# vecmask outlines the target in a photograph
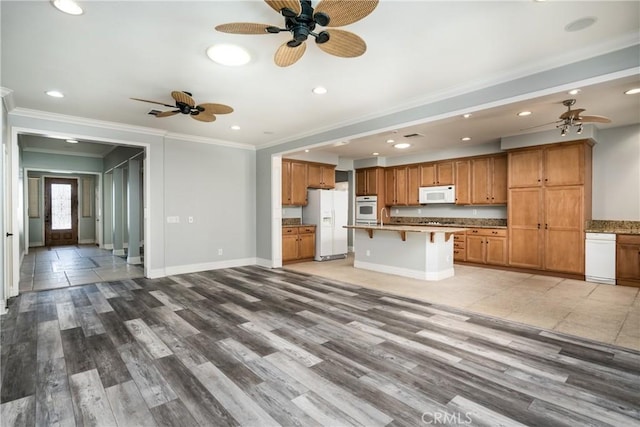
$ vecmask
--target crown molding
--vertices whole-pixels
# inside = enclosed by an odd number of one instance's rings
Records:
[[[87,153],[72,151],[64,151],[49,149],[40,148],[24,147],[23,151],[27,152],[31,152],[49,154],[63,155],[70,156],[84,157],[93,158],[103,159],[106,155],[95,154],[91,153]]]
[[[248,150],[251,151],[256,151],[256,146],[248,144],[234,142],[221,140],[217,139],[198,136],[186,134],[167,132],[164,139],[172,139],[191,142],[202,143],[211,145],[215,145]]]
[[[1,97],[4,104],[7,112],[10,112],[16,108],[15,105],[14,94],[13,90],[4,87],[0,87],[0,97]]]

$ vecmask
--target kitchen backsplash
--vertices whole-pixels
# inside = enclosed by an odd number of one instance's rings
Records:
[[[469,226],[502,227],[507,226],[507,219],[475,218],[462,218],[440,217],[394,217],[396,216],[390,218],[390,224],[417,224],[438,223],[444,225],[451,224]]]
[[[599,232],[622,233],[628,232],[634,234],[640,232],[640,221],[614,220],[591,220],[586,222],[585,229],[590,232]]]
[[[460,206],[449,204],[437,204],[435,205],[427,205],[411,207],[390,207],[389,212],[391,217],[433,217],[446,218],[505,219],[507,218],[507,207],[502,205],[496,206]]]

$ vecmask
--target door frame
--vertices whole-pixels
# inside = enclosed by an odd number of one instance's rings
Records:
[[[144,150],[143,165],[145,172],[143,176],[144,184],[144,218],[145,248],[151,248],[154,243],[153,236],[151,232],[151,222],[147,210],[151,203],[151,185],[150,178],[152,174],[151,161],[152,156],[151,143],[135,141],[126,139],[108,138],[74,132],[68,132],[54,129],[32,128],[17,126],[10,126],[11,139],[8,145],[11,160],[7,162],[7,174],[10,178],[10,185],[6,185],[6,196],[8,200],[10,194],[15,194],[17,198],[20,194],[24,204],[25,190],[19,188],[18,174],[20,170],[18,136],[25,134],[49,137],[62,134],[66,137],[80,139],[91,142],[104,142],[118,145],[139,147]],[[6,248],[6,252],[11,252],[6,257],[11,264],[13,272],[18,272],[25,252],[20,253],[20,238],[15,235],[10,249]],[[144,276],[148,278],[164,276],[159,271],[151,269],[153,256],[153,250],[145,250]],[[5,300],[19,294],[19,275],[13,274],[10,280],[6,281],[5,286],[6,291],[4,295]],[[20,213],[15,202],[12,206],[6,205],[10,212],[5,211],[5,215],[11,216],[11,229],[18,233],[20,229],[18,218]],[[100,191],[102,191],[102,173],[79,171],[74,171],[83,174],[100,174]],[[26,224],[22,226],[24,235],[28,236]],[[66,173],[69,171],[55,170],[52,173]],[[26,213],[22,212],[21,219],[24,223]],[[112,130],[117,134],[117,129]],[[102,217],[102,208],[100,208]]]

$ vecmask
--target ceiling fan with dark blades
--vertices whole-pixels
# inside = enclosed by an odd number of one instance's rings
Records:
[[[520,130],[527,130],[550,125],[555,124],[557,128],[561,130],[561,135],[565,136],[571,127],[577,127],[577,134],[581,134],[583,129],[583,124],[588,123],[611,123],[610,119],[606,117],[597,115],[581,115],[586,109],[570,109],[576,103],[576,99],[569,99],[562,101],[562,104],[567,107],[567,111],[560,115],[558,120],[551,122],[527,128]]]
[[[161,102],[153,101],[137,98],[130,98],[130,99],[164,106],[169,108],[173,108],[174,110],[155,113],[155,117],[159,118],[172,116],[180,113],[190,115],[193,119],[204,122],[212,122],[216,120],[215,114],[228,114],[233,112],[233,108],[224,104],[210,103],[205,103],[196,105],[191,93],[184,91],[172,91],[171,96],[175,102],[175,106]]]
[[[280,46],[275,53],[274,60],[277,66],[284,67],[292,65],[300,59],[306,50],[306,41],[309,36],[314,37],[316,44],[325,52],[338,57],[358,57],[366,52],[366,44],[362,38],[351,32],[333,28],[347,25],[358,21],[369,15],[377,6],[379,0],[360,0],[356,1],[340,0],[321,0],[314,10],[310,0],[264,0],[267,4],[285,18],[284,28],[266,24],[248,23],[234,23],[222,24],[215,27],[217,31],[236,34],[274,34],[282,32],[290,32],[293,38]],[[317,25],[332,28],[318,32],[315,32]]]

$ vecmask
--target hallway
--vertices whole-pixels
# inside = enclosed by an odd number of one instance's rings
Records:
[[[20,292],[37,291],[92,283],[144,277],[144,270],[142,265],[131,265],[126,263],[126,257],[113,256],[112,251],[98,248],[94,245],[75,245],[71,246],[30,248],[29,254],[25,255],[21,265],[19,286]]]

